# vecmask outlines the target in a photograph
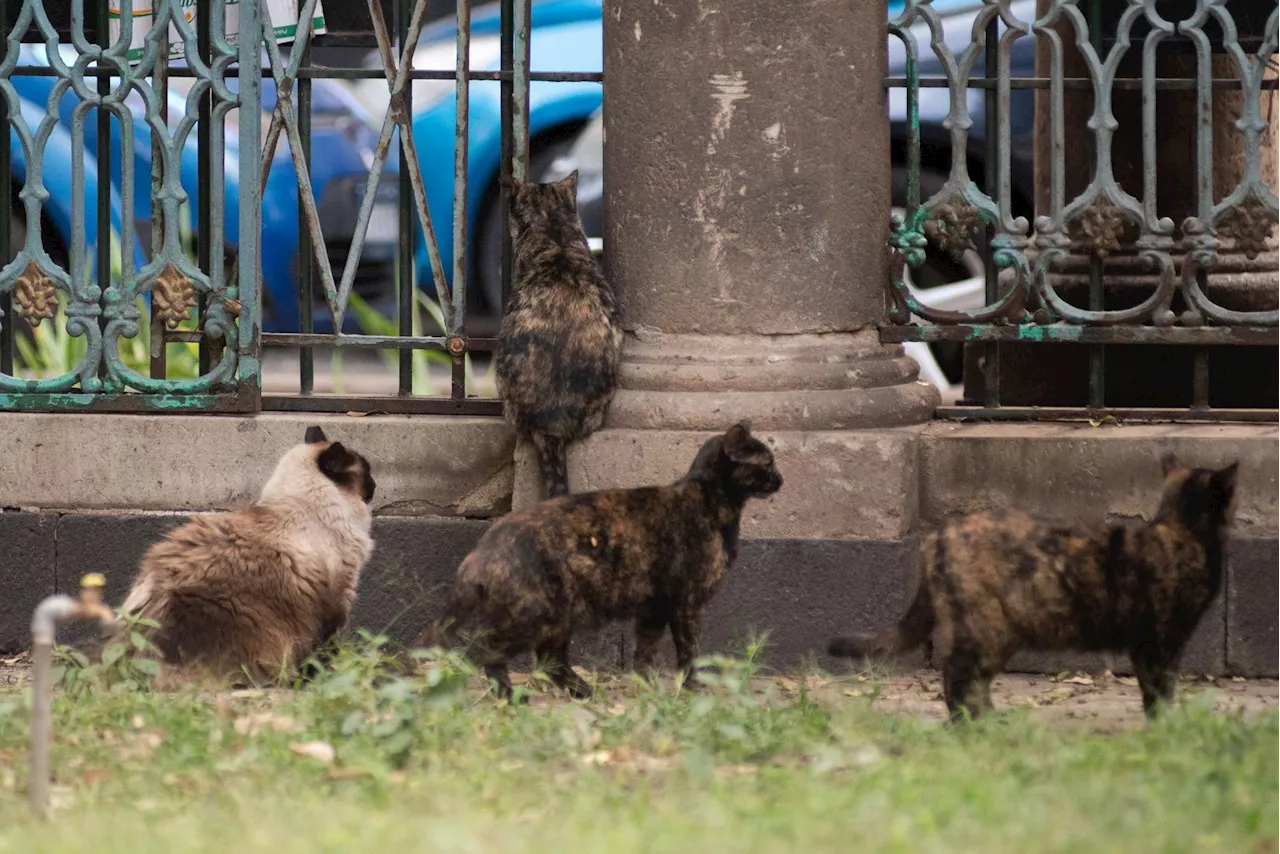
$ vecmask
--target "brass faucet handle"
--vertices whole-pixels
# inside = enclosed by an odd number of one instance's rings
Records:
[[[94,572],[84,575],[81,580],[81,590],[80,595],[81,603],[91,607],[100,605],[102,601],[102,590],[106,582],[103,574]]]

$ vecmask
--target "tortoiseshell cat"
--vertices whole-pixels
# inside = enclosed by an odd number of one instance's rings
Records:
[[[1221,586],[1225,545],[1234,514],[1237,462],[1219,470],[1180,467],[1172,454],[1163,457],[1164,487],[1155,520],[1143,526],[1110,525],[1099,529],[1053,526],[1018,512],[973,514],[948,523],[926,537],[922,546],[922,578],[914,600],[899,624],[878,634],[832,639],[829,654],[845,657],[895,655],[932,640],[942,662],[945,701],[954,719],[991,709],[990,682],[1017,649],[1072,649],[1129,652],[1149,718],[1173,698],[1176,673],[1184,647]]]
[[[496,383],[508,423],[535,447],[548,498],[568,493],[565,451],[567,443],[587,436],[600,427],[616,386],[622,336],[613,292],[588,247],[576,210],[577,170],[555,184],[512,181],[511,220],[514,260],[512,290],[499,333],[496,356]]]
[[[569,666],[568,649],[574,631],[615,619],[635,618],[635,668],[643,673],[652,667],[658,642],[669,627],[686,686],[696,687],[692,673],[702,612],[737,556],[740,515],[747,499],[775,494],[783,483],[769,448],[740,424],[704,443],[686,476],[672,485],[608,490],[559,497],[507,515],[492,524],[460,566],[444,620],[444,635],[434,626],[428,629],[422,645],[455,644],[459,637],[470,644],[469,655],[483,665],[503,697],[511,695],[507,658],[531,650],[550,663],[549,675],[561,687],[578,697],[589,695],[589,685]]]

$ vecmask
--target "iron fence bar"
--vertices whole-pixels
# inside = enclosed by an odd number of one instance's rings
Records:
[[[155,258],[163,255],[164,241],[164,216],[160,198],[164,186],[162,144],[156,131],[152,128],[151,137],[152,162],[150,179],[151,230],[149,243],[150,257]],[[165,325],[158,302],[152,299],[149,308],[149,323],[151,331],[151,346],[149,368],[149,375],[152,379],[163,380],[168,376]],[[165,25],[157,41],[159,50],[153,74],[153,86],[159,94],[159,120],[167,129],[169,120],[168,100],[169,90],[168,64],[169,42],[169,28]]]
[[[239,177],[241,197],[259,201],[250,205],[248,212],[241,206],[238,226],[237,275],[237,295],[241,304],[237,342],[239,361],[239,399],[242,409],[257,410],[261,408],[261,311],[260,238],[262,227],[261,196],[265,183],[260,169],[241,165]],[[239,151],[251,153],[262,151],[261,120],[261,46],[255,35],[262,35],[261,0],[242,0],[239,16],[240,33],[246,34],[239,40],[238,67],[247,71],[239,77]]]
[[[937,417],[949,420],[984,421],[1097,421],[1108,415],[1120,422],[1166,423],[1189,422],[1224,422],[1277,423],[1277,409],[1247,409],[1229,408],[1209,409],[1117,407],[1096,410],[1077,407],[1043,407],[1006,405],[994,410],[981,407],[943,406],[936,410]]]
[[[110,135],[111,127],[111,115],[103,103],[111,92],[110,77],[98,76],[96,89],[99,100],[96,108],[97,162],[99,166],[96,203],[97,231],[96,259],[95,266],[97,286],[102,294],[111,283],[111,188],[101,174],[104,164],[110,174],[112,148]],[[95,24],[97,31],[97,44],[103,53],[111,46],[109,31],[109,21],[107,3],[98,3]],[[98,377],[105,380],[108,374],[106,359],[99,361]],[[100,314],[97,320],[101,334],[105,333],[108,319]],[[121,151],[122,176],[124,172],[125,151]],[[105,64],[100,59],[95,63],[100,67]],[[68,270],[74,278],[78,271]],[[124,228],[130,225],[122,224],[122,237]]]
[[[305,412],[360,412],[368,414],[411,415],[501,416],[501,402],[495,399],[435,397],[358,396],[317,395],[307,398],[288,395],[264,395],[262,399],[263,409],[268,411]]]
[[[500,241],[501,263],[501,304],[500,313],[504,314],[509,296],[513,273],[513,261],[512,242],[509,230],[511,199],[510,183],[513,177],[514,144],[512,115],[513,109],[514,63],[514,0],[500,0],[500,69],[502,76],[500,83],[500,150],[499,219],[502,224]]]
[[[1106,345],[1094,344],[1089,346],[1088,400],[1091,407],[1099,409],[1104,406],[1105,395]],[[1090,258],[1089,267],[1088,301],[1090,312],[1101,312],[1105,307],[1103,276],[1103,259],[1094,253]],[[1101,50],[1101,0],[1091,0],[1089,7],[1089,33],[1090,43],[1095,51]],[[1159,37],[1159,30],[1148,36],[1148,40]],[[1095,136],[1091,138],[1096,147],[1099,138]],[[1091,177],[1091,182],[1098,177],[1096,172]]]
[[[448,350],[452,338],[443,336],[389,336],[358,334],[347,334],[336,336],[326,334],[278,333],[262,333],[263,344],[278,346],[298,347],[305,346],[327,346],[353,348]],[[495,349],[496,338],[471,338],[468,343],[469,348],[481,352]]]
[[[298,288],[299,312],[299,331],[305,335],[314,331],[314,307],[312,255],[315,250],[311,243],[311,234],[303,222],[305,202],[302,197],[304,190],[300,186],[298,197],[299,245],[297,250],[299,279]],[[312,164],[312,83],[310,79],[298,79],[297,86],[298,131],[303,150],[295,155],[303,157],[309,174]],[[299,386],[301,395],[310,395],[314,389],[314,348],[304,347],[299,350]],[[310,40],[299,47],[302,54],[299,61],[302,68],[310,65]],[[275,152],[266,152],[263,156],[271,156]],[[321,246],[319,251],[325,251],[325,247]]]
[[[414,230],[412,209],[406,202],[412,192],[409,177],[407,146],[401,145],[399,149],[399,188],[398,193],[399,231],[397,245],[398,328],[401,336],[411,336],[413,332],[413,318],[415,310],[413,263],[413,238]],[[402,53],[407,43],[411,11],[414,0],[397,0],[395,10],[396,46]],[[398,394],[409,395],[413,393],[413,352],[402,349],[399,354]],[[406,86],[403,91],[405,115],[412,115],[412,86]]]
[[[17,209],[13,192],[8,99],[0,95],[0,129],[3,133],[4,141],[0,148],[0,198],[13,210]],[[7,291],[0,294],[0,373],[14,375],[14,332],[17,319],[14,313],[11,294]],[[13,235],[10,228],[11,215],[0,216],[0,268],[9,262]],[[9,0],[0,0],[0,33],[8,33],[10,19]]]
[[[1163,91],[1195,91],[1202,87],[1199,80],[1187,77],[1154,77],[1155,83]],[[1012,77],[1008,79],[1009,88],[1016,90],[1047,90],[1053,88],[1052,77]],[[1206,82],[1213,91],[1238,91],[1247,87],[1237,78],[1214,78]],[[1092,91],[1094,83],[1090,78],[1072,77],[1062,77],[1062,89]],[[1112,89],[1130,91],[1143,90],[1145,79],[1117,77],[1113,82]],[[971,78],[964,85],[967,89],[999,89],[1000,81],[990,78]],[[951,83],[944,77],[921,77],[916,84],[918,88],[951,88]],[[900,89],[910,87],[911,77],[885,77],[885,89]],[[1280,79],[1263,80],[1263,90],[1280,90]]]
[[[380,2],[369,0],[371,19],[390,94],[390,98],[366,187],[366,193],[357,222],[356,233],[344,272],[341,302],[344,307],[353,281],[356,264],[363,247],[376,190],[389,149],[393,129],[398,129],[400,145],[405,153],[402,164],[406,164],[413,195],[413,200],[422,232],[438,301],[446,321],[453,314],[453,298],[448,286],[425,190],[425,185],[413,135],[410,111],[405,106],[409,75],[425,19],[426,2],[414,3],[406,39],[400,54],[398,67],[393,59],[391,42]]]
[[[467,348],[465,324],[468,299],[468,260],[467,245],[469,140],[470,56],[471,0],[458,0],[456,8],[457,23],[455,102],[456,100],[453,217],[453,314],[451,318],[445,318],[451,333],[464,336],[454,350],[451,371],[451,397],[458,399],[465,398],[465,352]]]
[[[985,190],[990,195],[1001,197],[997,185],[1000,176],[999,165],[1000,103],[1001,91],[989,87],[985,92],[985,159]],[[1000,407],[1000,346],[998,340],[983,344],[984,403],[987,408]],[[995,224],[986,222],[982,231],[983,240],[982,244],[985,302],[989,305],[995,303],[1000,297],[997,278],[998,270],[994,262],[991,242],[997,231]],[[1003,79],[1008,76],[1000,65],[998,19],[994,17],[988,23],[985,35],[984,79],[992,79],[993,70]]]
[[[903,326],[887,325],[880,327],[880,340],[885,343],[958,341],[967,342],[1001,341],[1006,342],[1104,344],[1152,344],[1176,346],[1280,346],[1280,330],[1274,327],[1248,326],[1233,327],[1217,326],[1185,327],[1127,326],[1089,326],[1065,324],[1020,325],[957,324],[953,325],[928,324]]]
[[[318,66],[307,69],[299,68],[294,76],[298,79],[375,80],[386,79],[386,73],[381,69]],[[536,82],[603,82],[605,76],[600,72],[540,72],[530,71],[529,80]],[[416,81],[427,80],[454,81],[456,71],[445,71],[433,69],[405,69],[405,79]],[[468,73],[468,79],[472,82],[496,82],[513,79],[514,71],[495,71],[473,70]],[[12,77],[60,77],[56,70],[38,66],[23,66],[13,69]],[[199,73],[190,68],[174,67],[168,72],[172,78],[198,77]],[[87,78],[108,77],[114,76],[116,72],[110,70],[100,71],[86,69],[83,76]],[[228,80],[240,76],[239,68],[225,68],[224,75]],[[261,67],[260,73],[270,76],[274,70],[270,65]],[[1269,88],[1277,88],[1274,81],[1268,81]]]
[[[198,198],[200,202],[197,206],[197,267],[207,275],[212,273],[212,228],[210,212],[212,207],[213,167],[212,110],[214,94],[211,89],[202,93],[199,101],[197,134],[198,144]],[[212,8],[214,0],[197,0],[197,52],[200,59],[207,67],[212,60],[211,29],[213,19]],[[211,355],[207,342],[202,338],[198,346],[199,371],[202,376],[210,370]],[[197,298],[197,328],[203,327],[208,309],[208,297],[203,293]],[[222,284],[214,281],[215,287]]]

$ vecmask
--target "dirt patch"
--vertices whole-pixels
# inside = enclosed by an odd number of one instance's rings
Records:
[[[1144,726],[1140,689],[1133,678],[1113,676],[1109,671],[1098,674],[1074,674],[1061,678],[1030,674],[1005,674],[993,680],[992,697],[997,709],[1029,708],[1035,717],[1050,726],[1080,727],[1103,733]],[[946,717],[939,671],[924,671],[882,678],[875,684],[846,676],[823,685],[821,678],[810,677],[813,697],[825,702],[838,701],[839,697],[873,695],[875,707],[889,713],[907,713],[941,721]],[[1241,709],[1249,716],[1280,706],[1280,681],[1201,677],[1181,681],[1178,694],[1181,700],[1206,692],[1212,697],[1215,711],[1229,713]]]

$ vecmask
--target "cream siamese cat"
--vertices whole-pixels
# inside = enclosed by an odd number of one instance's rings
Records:
[[[280,460],[256,503],[236,511],[195,517],[146,551],[123,610],[159,622],[151,637],[167,664],[219,679],[244,674],[265,682],[297,668],[311,653],[346,625],[361,571],[372,553],[370,502],[376,489],[368,461],[339,442],[330,442],[318,425],[306,429],[305,442],[290,449]]]

